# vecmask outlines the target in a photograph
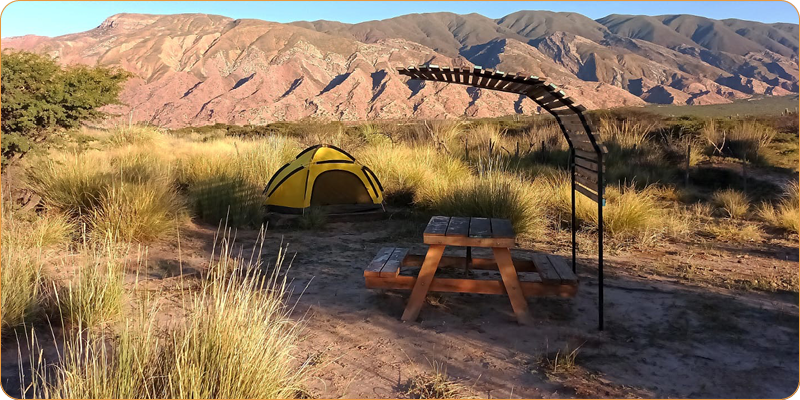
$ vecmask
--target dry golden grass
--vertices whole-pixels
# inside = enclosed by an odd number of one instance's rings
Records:
[[[432,364],[432,371],[416,375],[411,377],[408,382],[407,394],[410,398],[425,399],[441,399],[462,398],[461,392],[463,392],[462,385],[450,379],[447,373],[446,369],[442,363],[434,361]]]
[[[712,203],[717,207],[728,217],[734,219],[739,219],[744,217],[748,214],[750,207],[750,201],[744,193],[733,189],[725,189],[715,192],[712,196]]]
[[[285,250],[280,252],[271,274],[266,274],[259,260],[249,261],[232,255],[233,244],[226,239],[221,243],[220,263],[212,263],[210,277],[198,293],[182,292],[182,296],[188,299],[187,319],[161,327],[156,325],[155,317],[158,313],[158,304],[144,296],[136,316],[121,327],[118,333],[112,334],[105,330],[89,330],[80,322],[67,332],[59,363],[52,364],[38,355],[35,337],[28,338],[34,351],[31,356],[30,385],[21,391],[36,398],[292,398],[302,395],[305,369],[292,357],[302,325],[288,316],[292,308],[286,304],[286,281],[281,272]],[[63,313],[75,306],[62,304]],[[85,304],[80,307],[98,307]]]
[[[789,232],[798,233],[800,230],[800,207],[798,203],[800,196],[798,193],[798,184],[794,182],[786,186],[784,194],[777,204],[763,203],[758,207],[758,214],[760,218],[772,226]]]

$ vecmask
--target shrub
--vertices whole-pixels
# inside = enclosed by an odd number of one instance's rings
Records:
[[[120,69],[113,69],[96,66],[74,65],[62,69],[52,58],[32,53],[4,51],[2,55],[2,113],[0,117],[2,132],[2,153],[3,165],[10,157],[18,157],[30,150],[31,146],[44,140],[56,131],[78,127],[83,122],[98,119],[106,115],[98,109],[109,104],[117,103],[124,82],[131,75]]]
[[[726,189],[715,192],[712,196],[712,201],[715,206],[719,208],[730,218],[738,219],[743,217],[748,213],[750,205],[749,200],[745,194],[739,191],[732,189]]]

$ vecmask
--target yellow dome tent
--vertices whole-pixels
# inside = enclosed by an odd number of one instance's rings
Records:
[[[327,212],[339,213],[369,211],[382,208],[383,196],[383,189],[377,177],[369,168],[360,164],[348,152],[331,145],[315,145],[304,150],[297,155],[296,159],[280,168],[271,178],[264,191],[267,196],[265,204],[268,211],[298,214],[312,206],[325,208]]]

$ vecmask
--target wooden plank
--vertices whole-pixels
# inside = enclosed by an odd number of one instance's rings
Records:
[[[578,149],[575,149],[575,153],[576,157],[580,157],[587,160],[594,161],[596,162],[598,159],[598,155],[594,152],[589,152]]]
[[[577,276],[573,272],[571,268],[568,264],[566,260],[562,257],[555,255],[547,255],[548,260],[558,273],[561,278],[561,284],[568,284],[577,285]]]
[[[446,66],[441,68],[443,77],[446,82],[454,82],[453,78],[453,74],[451,68]]]
[[[520,269],[517,269],[519,279],[521,284],[523,285],[527,282],[534,282],[541,283],[542,281],[541,277],[538,272],[523,272],[518,270]]]
[[[596,192],[592,192],[590,189],[586,188],[579,184],[576,184],[575,187],[578,192],[584,195],[590,199],[596,202],[596,203],[599,202],[599,198]]]
[[[597,171],[593,171],[583,167],[580,165],[576,164],[575,166],[575,170],[578,174],[582,175],[587,178],[594,182],[598,182],[598,173]]]
[[[576,173],[575,178],[576,182],[579,183],[596,192],[598,192],[598,189],[597,191],[598,186],[597,182],[595,182],[581,175]]]
[[[543,284],[560,284],[561,280],[560,276],[555,269],[551,264],[550,261],[545,254],[536,254],[532,257],[537,270],[541,276]]]
[[[491,220],[492,237],[497,238],[515,238],[515,234],[511,222],[507,219],[492,218]]]
[[[456,237],[433,235],[423,235],[423,243],[431,245],[466,246],[477,247],[504,247],[513,248],[515,245],[515,239],[511,238],[490,238]]]
[[[469,293],[503,295],[507,294],[503,282],[499,280],[480,280],[466,279],[434,278],[430,284],[430,291],[437,292]],[[548,285],[538,281],[529,281],[525,279],[519,282],[524,297],[543,296],[573,297],[577,292],[578,285]],[[415,286],[417,277],[400,275],[394,278],[365,277],[366,288],[377,289],[411,290]]]
[[[469,236],[471,238],[491,238],[492,236],[491,226],[489,218],[472,217],[470,221]]]
[[[580,166],[589,170],[595,172],[599,170],[598,164],[595,162],[576,157],[575,159],[575,163]],[[602,170],[605,171],[605,166],[601,166]]]
[[[402,321],[412,321],[416,320],[428,292],[444,250],[445,245],[432,245],[429,248],[411,294],[407,305],[402,316]]]
[[[473,258],[470,268],[476,270],[483,270],[494,271],[499,270],[495,258]],[[466,257],[452,256],[443,256],[440,261],[439,268],[459,268],[465,266]],[[532,260],[513,258],[513,264],[518,272],[535,272],[536,270]],[[406,267],[420,267],[424,261],[425,255],[407,255],[402,265]]]
[[[424,235],[439,235],[444,236],[446,233],[450,218],[445,216],[433,216],[430,220],[424,232]]]
[[[493,248],[493,253],[498,265],[502,280],[518,322],[523,325],[528,325],[531,321],[527,303],[516,271],[513,264],[511,255],[508,248]]]
[[[391,247],[382,247],[379,251],[373,260],[367,266],[364,271],[364,276],[379,276],[382,269],[386,263],[393,252],[395,248]]]
[[[469,232],[470,218],[468,217],[451,217],[450,222],[447,229],[446,236],[450,236],[452,237],[459,236],[464,237],[468,236]]]
[[[389,278],[400,274],[400,266],[403,265],[403,261],[408,253],[408,249],[395,248],[388,260],[381,270],[380,276],[385,278]]]
[[[595,152],[595,150],[593,146],[590,142],[586,141],[573,141],[573,145],[577,148],[586,152]],[[604,154],[607,153],[607,149],[603,145],[599,145],[600,149]]]

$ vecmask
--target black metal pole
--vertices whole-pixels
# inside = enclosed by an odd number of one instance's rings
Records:
[[[603,277],[603,243],[604,225],[603,220],[604,186],[602,151],[598,151],[598,165],[600,166],[598,169],[598,206],[598,281],[599,279],[598,304],[599,330],[602,331],[604,328],[603,306],[604,302],[603,297],[604,286]]]
[[[575,192],[576,190],[575,163],[575,149],[570,145],[570,161],[571,183],[572,187],[571,194],[571,225],[572,247],[572,267],[573,273],[577,273],[576,250],[576,196]]]

